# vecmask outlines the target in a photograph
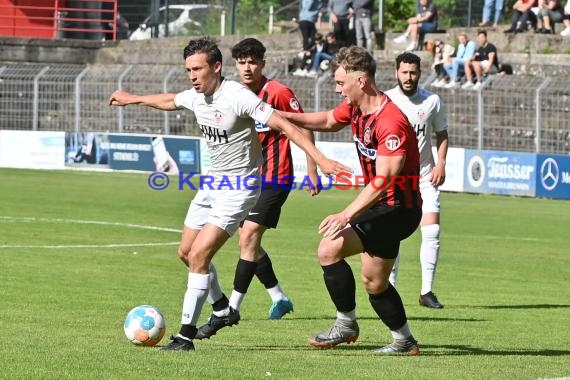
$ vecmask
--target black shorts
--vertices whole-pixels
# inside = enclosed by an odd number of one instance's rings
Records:
[[[408,209],[392,207],[382,205],[370,208],[354,220],[349,223],[360,238],[366,252],[372,256],[376,256],[387,259],[393,259],[398,255],[400,242],[410,236],[417,228],[420,222],[422,216],[422,212],[421,208]]]
[[[249,213],[245,219],[264,226],[268,228],[276,228],[280,217],[282,207],[288,197],[290,190],[286,190],[279,186],[274,187],[270,186],[262,190],[259,198],[255,206]],[[239,226],[243,226],[243,220]]]

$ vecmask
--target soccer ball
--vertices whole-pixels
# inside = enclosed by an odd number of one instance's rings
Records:
[[[128,339],[135,345],[152,346],[158,344],[165,334],[165,319],[159,310],[153,306],[145,305],[134,307],[127,315],[124,324],[124,332]]]

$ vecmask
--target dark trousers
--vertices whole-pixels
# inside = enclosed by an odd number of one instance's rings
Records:
[[[299,28],[301,32],[302,36],[303,50],[309,50],[314,43],[314,37],[316,33],[316,27],[314,22],[308,21],[299,21]]]
[[[342,46],[348,46],[352,45],[356,42],[352,40],[351,36],[351,32],[349,29],[349,19],[346,17],[338,17],[338,21],[333,24],[333,32],[339,45]]]
[[[514,30],[518,30],[527,31],[527,21],[531,21],[530,22],[533,28],[536,28],[537,20],[536,15],[530,10],[525,12],[521,12],[513,9],[511,29]]]

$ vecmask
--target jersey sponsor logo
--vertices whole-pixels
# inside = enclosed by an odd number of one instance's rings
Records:
[[[268,132],[270,129],[270,127],[266,126],[268,125],[257,121],[255,123],[255,128],[256,132]]]
[[[298,100],[295,98],[291,98],[289,102],[290,107],[294,110],[297,111],[299,111],[300,108]]]
[[[386,138],[385,143],[385,145],[388,150],[393,151],[399,148],[401,144],[400,138],[398,136],[394,135],[390,135]]]
[[[354,135],[353,138],[357,146],[358,151],[363,155],[373,160],[377,159],[376,158],[376,153],[377,153],[375,149],[367,148],[365,144],[358,139],[356,135]]]
[[[202,132],[204,138],[212,142],[227,143],[229,142],[229,138],[226,130],[221,130],[217,128],[205,125],[199,125],[199,127]]]
[[[220,111],[216,110],[215,109],[214,116],[214,122],[219,125],[222,121],[222,115]]]
[[[258,107],[258,108],[260,112],[264,112],[265,110],[266,103],[262,102],[261,102],[259,106]]]
[[[426,132],[427,128],[426,124],[422,123],[418,124],[414,124],[413,127],[414,131],[415,131],[417,136],[419,137],[422,136],[426,136]]]
[[[366,145],[370,144],[371,140],[371,128],[367,127],[369,128],[365,128],[363,135],[363,141],[365,145]]]

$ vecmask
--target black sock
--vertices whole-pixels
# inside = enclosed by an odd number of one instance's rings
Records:
[[[330,296],[338,311],[345,312],[354,310],[356,306],[355,297],[355,280],[351,268],[345,260],[342,260],[334,264],[325,266],[322,266],[324,281]]]
[[[193,326],[189,324],[183,324],[179,332],[180,335],[188,339],[194,339],[195,336],[197,332],[197,330],[196,326]]]
[[[400,296],[395,288],[389,283],[388,289],[382,293],[375,295],[369,293],[369,301],[373,308],[384,324],[390,328],[390,330],[399,330],[407,321],[405,310]]]
[[[257,266],[255,274],[263,285],[268,289],[275,287],[278,283],[275,273],[272,266],[272,263],[267,253],[262,257],[261,257],[257,263]]]
[[[247,293],[250,284],[255,274],[257,263],[255,262],[247,261],[240,258],[236,267],[234,278],[234,289],[238,292],[243,294]]]
[[[212,305],[213,311],[221,311],[225,309],[229,306],[229,301],[226,295],[224,294],[222,294],[222,298],[221,298],[213,303]]]

